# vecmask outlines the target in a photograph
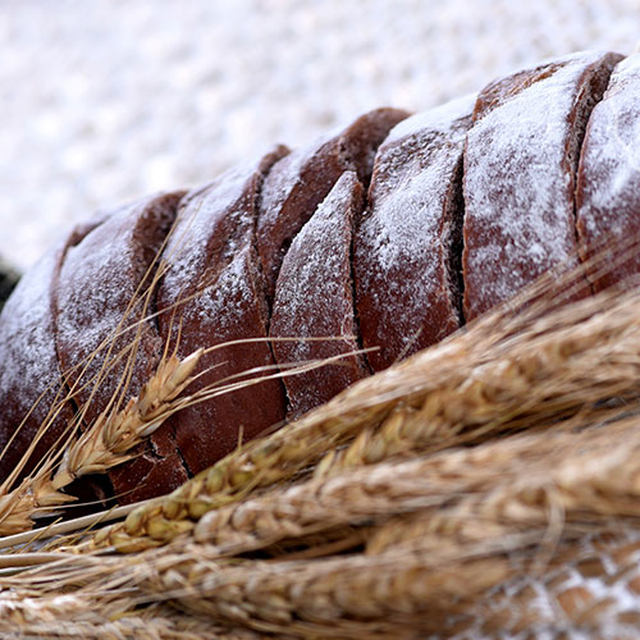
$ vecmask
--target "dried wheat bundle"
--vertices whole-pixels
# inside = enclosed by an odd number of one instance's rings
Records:
[[[537,433],[479,445],[474,449],[444,451],[418,461],[373,464],[369,474],[356,469],[320,482],[315,477],[289,489],[278,488],[233,507],[235,514],[213,513],[203,518],[196,532],[164,547],[128,555],[59,554],[59,559],[6,580],[23,597],[3,602],[15,617],[25,608],[37,623],[50,614],[99,625],[98,616],[120,618],[121,612],[160,602],[176,605],[176,616],[205,616],[224,626],[292,637],[413,637],[417,634],[441,632],[451,637],[470,629],[482,630],[486,638],[504,631],[572,631],[625,638],[635,622],[631,608],[638,587],[640,546],[637,519],[639,421],[634,416],[613,424],[592,426],[581,432]],[[320,542],[335,539],[335,524],[343,522],[363,530],[361,537],[346,528],[338,533],[347,543],[342,549]],[[314,489],[319,521],[309,517],[314,508],[310,501],[300,500]],[[246,556],[257,549],[269,552],[270,560]],[[477,513],[468,508],[469,500],[482,507]],[[266,535],[265,524],[276,527]],[[256,524],[253,513],[264,518]],[[307,544],[311,553],[300,551]]]
[[[243,632],[294,637],[408,637],[438,631],[452,636],[462,629],[482,629],[489,634],[507,629],[622,631],[634,625],[627,606],[635,584],[627,561],[606,566],[599,578],[610,586],[604,596],[595,585],[583,592],[575,586],[576,569],[562,575],[561,567],[588,564],[592,540],[609,540],[614,558],[634,542],[639,470],[636,461],[640,438],[637,410],[638,293],[634,288],[620,289],[559,309],[552,300],[531,305],[537,291],[523,294],[525,303],[517,315],[512,307],[502,308],[441,344],[359,384],[307,418],[245,446],[174,494],[133,512],[124,528],[141,515],[182,507],[168,536],[150,517],[144,538],[126,534],[120,552],[165,545],[125,556],[91,552],[98,542],[118,543],[124,525],[101,530],[93,540],[63,541],[64,550],[42,555],[20,552],[21,561],[4,561],[12,574],[31,563],[36,567],[5,578],[1,601],[7,633],[16,626],[36,637],[110,636],[117,637],[207,637],[200,623],[205,619],[220,627],[208,637],[242,637]],[[376,458],[339,462],[360,440],[383,434],[393,418],[399,426],[409,416],[420,437],[391,439]],[[205,482],[222,468],[245,470],[251,461],[256,475],[226,476],[240,489],[230,492]],[[276,459],[260,463],[253,453],[268,450]],[[495,435],[528,429],[532,433],[494,440]],[[469,395],[468,379],[487,390]],[[521,586],[532,581],[535,597]],[[514,610],[511,594],[517,592],[519,605]]]

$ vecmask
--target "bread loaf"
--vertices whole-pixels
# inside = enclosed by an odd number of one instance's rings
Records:
[[[254,162],[228,172],[198,190],[158,195],[103,216],[73,234],[26,274],[0,314],[0,395],[4,409],[0,418],[0,447],[12,440],[0,461],[0,477],[6,477],[25,453],[52,405],[60,408],[31,456],[31,466],[55,444],[73,415],[79,414],[82,429],[107,407],[121,405],[138,392],[157,365],[165,348],[184,357],[199,347],[209,348],[199,365],[200,375],[190,391],[249,376],[251,370],[286,372],[288,365],[347,354],[343,361],[280,380],[271,379],[177,412],[138,450],[135,458],[109,473],[114,491],[123,503],[166,492],[229,452],[238,442],[312,409],[355,381],[445,337],[556,265],[577,266],[613,241],[638,235],[640,111],[635,89],[640,82],[640,54],[623,59],[615,53],[578,53],[495,81],[477,93],[415,116],[393,109],[378,109],[300,152],[279,147]],[[581,295],[607,286],[640,269],[640,260],[634,258],[604,277],[590,275]]]

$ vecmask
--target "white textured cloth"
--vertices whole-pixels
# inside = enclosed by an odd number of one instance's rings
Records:
[[[640,20],[639,0],[538,0],[529,3],[512,0],[187,0],[176,1],[142,0],[5,0],[0,7],[0,252],[23,268],[32,263],[58,233],[94,211],[152,191],[202,183],[233,163],[252,157],[277,141],[299,146],[322,131],[376,106],[389,105],[418,110],[479,88],[494,77],[538,60],[586,48],[605,48],[627,53],[635,48]]]

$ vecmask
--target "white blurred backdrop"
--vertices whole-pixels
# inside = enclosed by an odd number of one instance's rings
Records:
[[[587,48],[606,48],[629,54],[635,47],[640,25],[640,0],[512,0],[55,0],[0,0],[0,253],[23,269],[33,262],[61,231],[94,211],[149,192],[204,182],[231,164],[251,157],[277,141],[299,147],[321,132],[372,107],[389,105],[419,110],[478,88],[496,76],[544,58]]]

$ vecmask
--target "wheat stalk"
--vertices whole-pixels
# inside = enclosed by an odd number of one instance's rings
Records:
[[[186,548],[175,558],[167,557],[166,550],[153,564],[152,575],[141,586],[150,592],[148,598],[175,599],[189,611],[209,616],[217,622],[301,637],[413,637],[417,634],[442,632],[446,625],[454,626],[463,613],[475,620],[492,620],[495,632],[501,631],[499,610],[515,605],[507,588],[529,576],[530,582],[543,584],[564,606],[569,607],[576,593],[569,578],[563,581],[564,591],[558,588],[558,567],[575,574],[584,558],[580,552],[584,538],[573,534],[556,551],[552,562],[541,575],[536,575],[537,552],[532,552],[544,537],[515,539],[510,549],[509,540],[501,537],[476,549],[469,545],[443,557],[431,550],[409,552],[392,548],[384,554],[328,557],[310,561],[280,562],[249,561],[228,563],[216,559],[217,550],[201,545]],[[629,540],[618,537],[609,544],[608,553],[615,559],[627,552],[628,559],[617,563],[601,577],[610,590],[598,605],[598,593],[581,607],[569,609],[573,623],[587,622],[586,609],[590,612],[589,623],[606,625],[612,609],[620,611],[628,600],[621,592],[638,574],[637,564],[638,554],[637,530],[635,530],[635,555],[629,554]],[[502,600],[490,616],[486,616],[488,597],[505,588]],[[570,627],[567,619],[538,617],[537,623]],[[531,597],[524,612],[513,622],[514,632],[523,615],[535,613],[536,600]]]
[[[569,523],[600,525],[615,517],[637,516],[639,427],[636,418],[576,435],[564,432],[551,437],[539,434],[483,445],[474,450],[445,452],[429,459],[373,466],[367,473],[361,470],[320,482],[315,479],[294,488],[250,500],[240,506],[229,507],[202,519],[195,533],[196,540],[208,543],[191,546],[183,540],[153,554],[140,554],[134,559],[123,559],[119,581],[129,584],[146,582],[150,572],[163,593],[171,593],[171,579],[182,580],[184,588],[191,587],[203,557],[216,564],[223,553],[242,553],[259,545],[271,544],[277,538],[304,534],[324,521],[324,529],[342,521],[357,523],[380,520],[367,547],[368,556],[418,553],[431,568],[445,560],[454,562],[479,545],[484,554],[490,548],[503,553],[511,542],[518,548],[544,540],[549,526],[549,510],[540,489],[552,488]],[[385,524],[391,513],[416,510],[421,518]],[[221,564],[211,574],[228,574],[232,565]],[[575,527],[565,527],[563,535],[573,534]],[[481,509],[469,510],[470,500]],[[267,528],[258,518],[266,516]],[[611,440],[620,443],[611,448]],[[456,499],[463,508],[455,508]],[[274,522],[279,529],[269,529]]]
[[[11,616],[0,617],[0,628],[13,622],[22,623],[21,608],[27,609],[30,625],[67,617],[88,624],[97,624],[95,611],[106,612],[117,621],[124,615],[141,615],[140,603],[176,601],[189,612],[208,617],[217,625],[238,625],[264,632],[303,638],[328,637],[415,637],[416,633],[452,632],[475,625],[492,625],[495,635],[506,628],[516,631],[524,618],[530,630],[545,625],[557,628],[567,624],[608,628],[612,610],[622,611],[626,599],[620,589],[633,589],[640,551],[637,529],[612,524],[592,533],[567,535],[541,573],[535,573],[537,551],[528,537],[509,545],[509,541],[498,537],[493,543],[466,547],[443,557],[436,553],[390,549],[377,556],[360,555],[331,557],[310,561],[221,561],[210,545],[186,544],[170,553],[168,548],[138,554],[141,567],[131,568],[131,559],[119,557],[110,560],[110,571],[103,573],[103,587],[95,581],[59,601],[60,592],[36,598],[25,590],[16,607],[15,596],[8,596]],[[581,571],[593,573],[593,550],[610,567],[600,568],[599,579],[609,592],[575,604],[577,594],[571,576]],[[561,606],[569,607],[570,617],[551,618],[536,609],[541,598],[555,598]],[[507,606],[511,607],[509,627],[501,628]],[[115,597],[123,585],[128,587],[119,600]],[[585,540],[591,543],[591,555],[585,553]],[[537,590],[533,593],[523,587],[534,584]],[[52,581],[61,572],[50,569]],[[4,603],[0,596],[0,612]]]
[[[291,427],[243,448],[172,494],[132,513],[126,525],[105,530],[95,541],[122,550],[140,549],[181,537],[169,545],[130,556],[77,554],[5,580],[0,603],[8,611],[6,626],[45,635],[60,621],[73,619],[64,632],[93,634],[102,629],[119,637],[142,637],[145,620],[156,615],[161,625],[148,624],[149,633],[192,633],[183,622],[210,619],[221,633],[234,633],[226,626],[244,626],[257,632],[302,637],[413,637],[448,629],[454,635],[484,618],[489,633],[497,634],[502,621],[516,634],[524,619],[531,629],[558,630],[554,620],[535,619],[537,600],[523,601],[521,618],[506,619],[504,610],[521,580],[534,576],[558,600],[555,581],[561,562],[579,563],[584,540],[609,529],[634,532],[640,479],[637,418],[619,418],[622,412],[637,412],[639,293],[619,291],[540,317],[537,310],[515,318],[503,310],[440,345],[356,387]],[[525,428],[540,428],[530,435],[481,444],[472,450],[436,451],[463,442],[481,443],[497,433]],[[587,629],[607,630],[610,601],[594,598]],[[606,575],[612,590],[628,586],[626,572],[635,556]],[[290,553],[285,541],[314,546],[314,559]],[[272,560],[225,556],[269,547]],[[607,551],[612,558],[627,543],[618,536]],[[570,618],[579,627],[588,617],[577,607]],[[334,555],[352,549],[365,539],[365,553]],[[171,614],[171,603],[195,615]],[[290,488],[280,486],[294,478],[299,484]],[[618,419],[599,428],[594,421]]]
[[[480,492],[471,481],[442,499],[432,508],[428,508],[409,517],[409,527],[405,516],[402,528],[394,519],[377,531],[368,544],[368,553],[379,553],[395,546],[410,548],[414,543],[424,550],[428,544],[438,553],[454,544],[460,547],[486,539],[515,534],[525,531],[560,531],[568,525],[591,525],[613,517],[636,518],[640,516],[640,422],[636,417],[577,435],[567,434],[549,438],[544,435],[522,439],[519,446],[507,441],[484,447],[489,472],[496,473],[493,483],[487,482]],[[537,463],[529,464],[517,451],[529,449],[540,449],[541,457]],[[475,456],[469,455],[461,459],[460,474],[474,479],[474,471],[468,472]],[[494,456],[509,455],[509,451],[514,454],[507,468],[489,461]]]

